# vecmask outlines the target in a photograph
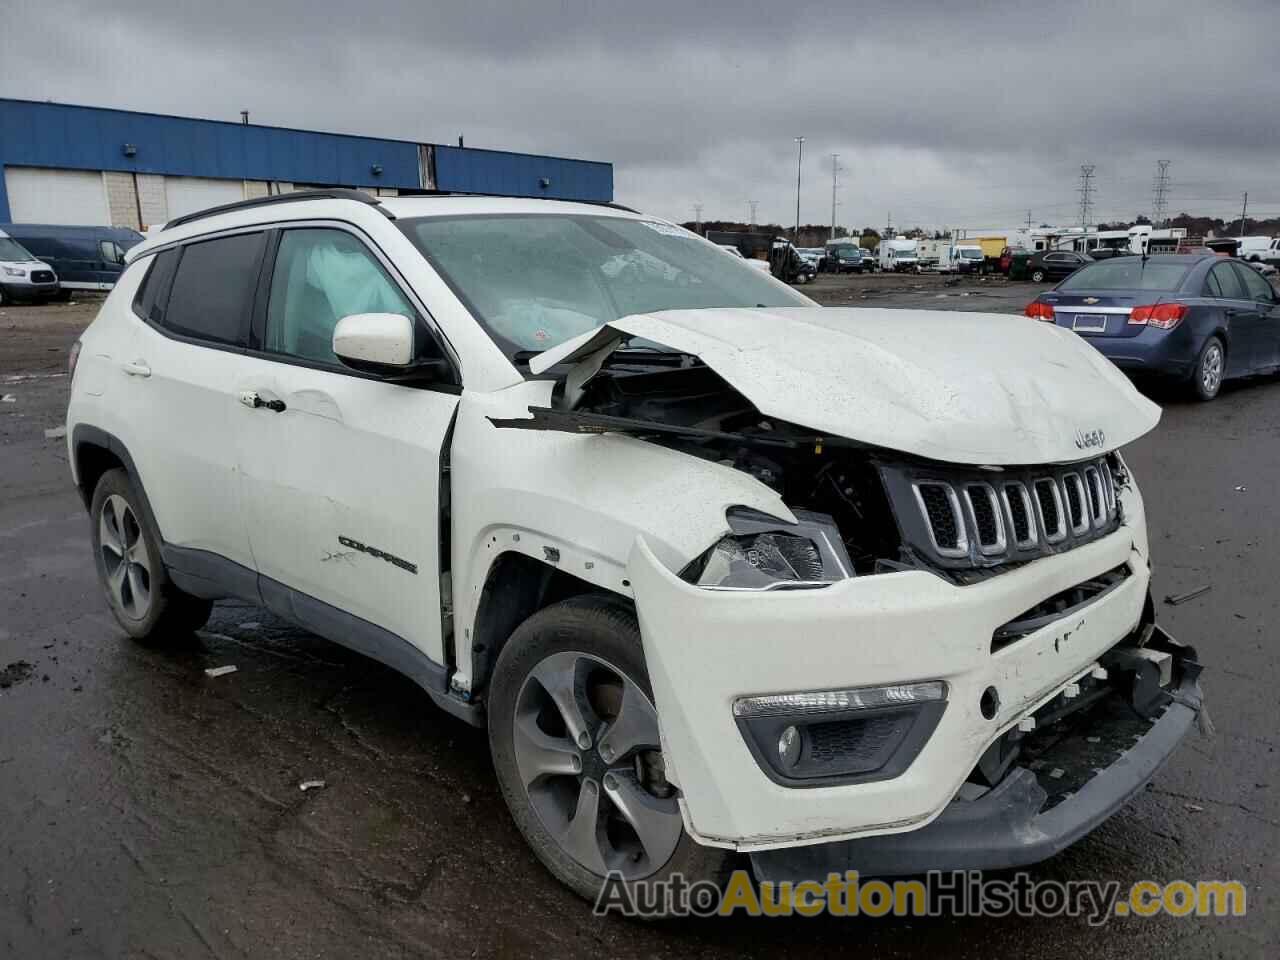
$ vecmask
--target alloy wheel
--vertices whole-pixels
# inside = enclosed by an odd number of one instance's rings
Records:
[[[1216,343],[1211,343],[1205,352],[1200,371],[1202,385],[1206,395],[1213,396],[1218,390],[1222,379],[1223,357],[1221,347]]]
[[[598,657],[569,650],[545,657],[526,677],[518,695],[514,719],[514,752],[521,783],[539,820],[563,852],[597,876],[619,871],[626,880],[638,880],[657,871],[668,861],[682,837],[682,822],[673,787],[666,781],[660,748],[656,710],[646,692],[620,669]]]
[[[111,494],[103,503],[99,518],[99,542],[107,589],[120,610],[133,620],[145,619],[151,605],[152,564],[136,513],[124,498],[117,494]]]

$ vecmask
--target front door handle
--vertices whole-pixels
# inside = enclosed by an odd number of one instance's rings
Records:
[[[122,369],[127,375],[132,376],[146,378],[151,376],[151,370],[144,360],[139,359],[134,361],[126,361],[121,364]]]
[[[263,408],[276,412],[284,412],[287,408],[286,404],[280,399],[265,400],[254,391],[245,391],[240,393],[240,402],[248,407],[256,409]]]

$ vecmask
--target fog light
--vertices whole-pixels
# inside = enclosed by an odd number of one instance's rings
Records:
[[[799,759],[801,744],[801,738],[799,732],[795,726],[787,726],[782,732],[778,741],[778,753],[781,764],[784,769],[794,768]]]
[[[772,781],[789,786],[819,786],[890,779],[899,775],[909,766],[933,733],[945,709],[948,687],[942,680],[900,685],[742,697],[733,702],[733,712],[740,730],[756,761]]]

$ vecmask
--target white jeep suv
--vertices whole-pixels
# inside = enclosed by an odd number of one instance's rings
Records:
[[[317,191],[234,204],[175,220],[130,252],[130,264],[76,349],[67,431],[73,476],[91,513],[92,545],[109,605],[129,635],[160,640],[200,626],[217,598],[240,597],[406,673],[445,711],[488,729],[498,781],[518,825],[547,868],[582,895],[594,896],[605,878],[717,877],[738,852],[766,879],[1014,866],[1051,855],[1101,822],[1150,779],[1201,710],[1195,654],[1154,625],[1143,503],[1117,448],[1153,428],[1159,415],[1106,360],[1068,331],[1006,315],[822,307],[674,224],[611,205],[447,195],[376,200],[352,191]]]

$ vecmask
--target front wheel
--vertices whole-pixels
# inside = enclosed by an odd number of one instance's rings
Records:
[[[1031,277],[1032,281],[1038,283],[1044,282],[1046,278],[1046,274],[1043,270],[1037,269],[1032,272]]]
[[[547,607],[518,627],[500,654],[490,686],[487,729],[500,788],[518,828],[542,863],[562,882],[586,899],[597,898],[607,877],[619,876],[624,884],[665,880],[679,872],[689,881],[725,882],[730,858],[726,851],[699,846],[684,830],[675,787],[666,780],[655,706],[634,613],[620,601],[601,597],[578,597]]]
[[[1191,384],[1193,395],[1201,401],[1212,401],[1219,393],[1225,368],[1225,353],[1222,342],[1214,335],[1207,340],[1198,357]]]

